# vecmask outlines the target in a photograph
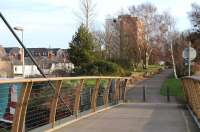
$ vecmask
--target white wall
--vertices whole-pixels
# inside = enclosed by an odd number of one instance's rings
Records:
[[[56,69],[61,69],[65,68],[66,70],[70,71],[74,69],[74,64],[70,63],[53,63],[50,69],[51,69],[51,71],[55,70]]]
[[[64,68],[68,70],[69,71],[73,70],[74,69],[74,65],[71,63],[56,63],[58,64],[53,63],[50,69],[52,71],[54,71],[56,69],[62,69]],[[34,65],[24,65],[25,69],[24,71],[25,76],[41,75],[36,66]],[[22,71],[23,73],[22,68],[24,66],[20,65],[14,65],[13,67],[13,71],[14,75],[21,75],[23,74]],[[49,74],[49,69],[43,69],[43,71],[45,74]]]
[[[40,72],[38,71],[36,66],[34,65],[24,65],[25,69],[24,72],[25,76],[40,75]],[[13,67],[13,71],[14,75],[22,75],[23,74],[22,71],[22,67],[24,66],[20,65],[14,65]]]

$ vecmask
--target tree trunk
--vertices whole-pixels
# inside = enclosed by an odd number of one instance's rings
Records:
[[[148,47],[147,50],[145,54],[145,69],[148,69],[150,56],[152,52],[152,50],[151,48],[149,52],[148,50],[150,49]]]
[[[178,79],[176,71],[176,67],[173,53],[173,46],[171,41],[170,45],[171,55],[173,66],[173,70],[175,79]]]

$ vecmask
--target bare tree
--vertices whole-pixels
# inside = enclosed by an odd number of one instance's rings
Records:
[[[95,50],[101,54],[101,57],[105,58],[104,54],[106,42],[106,35],[104,31],[95,31],[92,33],[96,44],[97,45]]]
[[[129,8],[129,12],[134,16],[138,17],[139,18],[144,22],[145,34],[145,41],[146,41],[143,45],[143,55],[143,59],[145,62],[145,68],[148,68],[148,62],[151,55],[152,51],[154,47],[160,48],[163,50],[163,54],[166,46],[164,45],[170,44],[170,48],[172,61],[174,69],[174,76],[177,77],[176,72],[176,68],[174,60],[172,40],[171,34],[175,31],[174,30],[175,23],[172,16],[169,13],[165,12],[161,14],[158,13],[156,7],[150,3],[146,3],[136,6],[132,6]]]
[[[200,32],[200,5],[199,5],[195,3],[194,3],[190,6],[192,6],[192,9],[190,13],[189,11],[189,16],[192,23],[197,31]]]
[[[118,59],[120,56],[120,36],[119,25],[118,20],[117,22],[114,18],[113,21],[111,18],[110,22],[111,22],[110,24],[106,24],[105,26],[106,38],[106,46],[108,50],[110,55],[110,59]]]
[[[130,14],[139,18],[144,22],[144,24],[145,44],[144,42],[142,46],[144,49],[142,53],[144,54],[142,56],[146,58],[144,58],[145,64],[145,68],[148,68],[148,64],[150,56],[152,51],[152,47],[151,46],[153,42],[155,35],[155,25],[156,27],[155,20],[156,20],[155,17],[157,13],[157,8],[153,5],[149,3],[145,3],[145,4],[138,5],[137,7],[133,5],[129,9]]]
[[[170,45],[170,50],[169,48],[171,56],[171,57],[173,68],[174,74],[174,76],[177,80],[178,76],[177,78],[176,66],[174,54],[174,50],[173,47],[174,41],[172,41],[176,39],[176,37],[174,37],[176,33],[175,28],[175,21],[173,17],[167,12],[163,12],[162,16],[161,17],[162,19],[161,24],[162,22],[161,31],[166,35],[164,36],[166,40],[166,44]]]
[[[76,16],[81,20],[81,24],[82,22],[89,30],[89,28],[93,21],[93,19],[95,15],[95,7],[96,7],[94,3],[93,4],[92,0],[80,0],[80,12],[74,14],[78,15]]]

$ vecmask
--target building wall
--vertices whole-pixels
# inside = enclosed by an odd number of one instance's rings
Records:
[[[26,65],[24,66],[25,68],[24,72],[25,76],[29,76],[40,75],[40,72],[38,71],[36,66],[34,65]],[[20,75],[24,74],[23,73],[22,70],[23,66],[21,65],[14,65],[13,68],[13,72],[15,76]]]
[[[74,69],[74,64],[70,63],[53,63],[51,67],[51,71],[53,71],[57,69],[67,69],[65,70],[70,71]]]
[[[119,16],[118,20],[120,21],[120,48],[121,56],[125,56],[126,58],[126,52],[129,51],[131,51],[128,53],[133,53],[128,55],[132,56],[134,55],[134,49],[135,50],[136,50],[135,52],[138,52],[137,47],[144,43],[144,26],[143,22],[136,17],[133,17],[129,15],[121,15],[123,16]]]
[[[1,59],[0,64],[0,77],[5,77],[3,78],[9,77],[13,77],[12,70],[12,65],[10,61],[2,61]]]
[[[144,25],[142,21],[136,17],[133,17],[129,15],[122,15],[124,16],[119,16],[120,23],[120,27],[122,36],[122,39],[126,37],[130,37],[128,38],[131,39],[131,40],[137,42],[135,43],[139,43],[136,41],[140,40],[144,40]]]

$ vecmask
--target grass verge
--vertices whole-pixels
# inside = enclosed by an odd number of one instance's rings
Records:
[[[181,80],[179,79],[171,78],[167,80],[166,80],[163,85],[160,92],[161,95],[166,96],[167,94],[167,86],[169,89],[170,96],[183,97],[184,97],[184,95],[181,85]]]
[[[133,72],[132,71],[132,75],[137,76],[144,76],[146,72],[147,73],[156,73],[160,70],[159,69],[163,68],[163,66],[157,65],[148,65],[150,66],[146,69],[144,69],[140,68]]]

